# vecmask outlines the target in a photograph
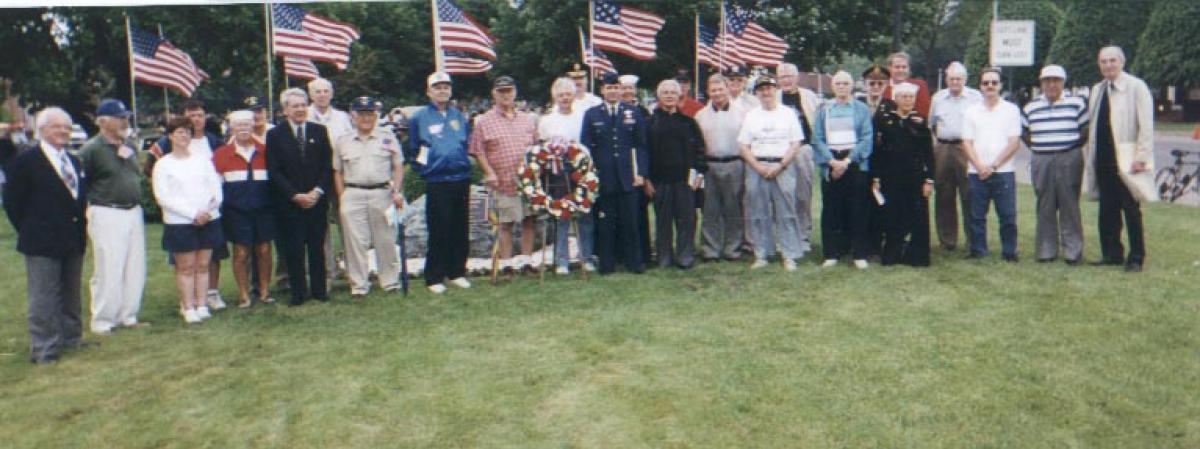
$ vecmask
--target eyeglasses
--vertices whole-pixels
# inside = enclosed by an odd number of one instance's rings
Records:
[[[867,84],[871,86],[880,86],[885,84],[885,81],[868,81]]]
[[[997,80],[984,80],[986,81],[981,81],[981,85],[984,86],[996,85],[997,86],[1001,84],[1001,82]]]

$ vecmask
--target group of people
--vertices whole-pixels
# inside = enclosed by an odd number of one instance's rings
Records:
[[[119,100],[103,100],[94,114],[100,131],[76,156],[65,151],[73,120],[64,110],[50,106],[35,116],[39,140],[10,161],[3,203],[26,261],[32,362],[55,362],[64,349],[83,345],[79,279],[88,239],[92,243],[96,267],[91,280],[91,332],[103,336],[120,327],[144,327],[138,316],[146,274],[140,181],[147,172],[164,222],[162,244],[173,264],[181,317],[188,323],[200,322],[225,305],[217,288],[221,260],[231,257],[240,307],[269,302],[272,274],[286,274],[290,305],[329,300],[329,280],[333,275],[330,222],[339,227],[352,299],[369,293],[373,253],[376,281],[385,292],[400,289],[396,221],[406,204],[402,189],[406,162],[425,181],[428,242],[424,271],[426,288],[433,294],[471,286],[466,269],[471,157],[481,169],[498,231],[498,255],[517,268],[530,266],[536,214],[516,183],[528,149],[542,141],[566,141],[586,150],[598,180],[598,193],[590,213],[559,217],[554,260],[556,274],[570,273],[570,232],[576,233],[580,269],[609,274],[619,266],[638,274],[649,264],[686,269],[700,261],[741,260],[749,253],[752,271],[764,268],[777,254],[784,269],[791,272],[812,248],[812,188],[815,180],[822,188],[822,267],[834,267],[845,257],[862,270],[874,256],[883,264],[930,265],[929,197],[935,196],[934,215],[940,247],[955,250],[960,210],[970,258],[989,257],[985,222],[993,202],[1000,219],[1001,257],[1017,262],[1014,157],[1022,137],[1032,151],[1031,174],[1038,202],[1037,261],[1082,262],[1080,189],[1100,199],[1101,262],[1139,272],[1145,257],[1139,202],[1154,199],[1134,178],[1147,172],[1152,156],[1152,100],[1144,82],[1124,72],[1121,49],[1106,46],[1097,59],[1103,78],[1087,99],[1064,95],[1065,71],[1054,64],[1041,69],[1041,96],[1020,108],[1002,99],[1000,71],[983,68],[978,90],[966,87],[967,69],[957,62],[946,69],[947,88],[931,95],[925,82],[909,78],[907,54],[891,54],[885,67],[873,65],[860,75],[866,96],[854,98],[855,77],[843,70],[833,75],[830,101],[800,86],[797,66],[783,63],[772,73],[750,77],[742,67],[710,75],[703,83],[707,104],[691,97],[688,77],[659,81],[653,105],[638,104],[636,75],[603,74],[599,97],[586,91],[587,73],[577,68],[551,84],[552,106],[541,116],[516,109],[516,80],[506,75],[492,81],[492,109],[471,120],[452,105],[453,81],[440,71],[425,80],[429,103],[408,117],[405,137],[379,127],[379,103],[367,96],[354,99],[348,113],[331,107],[332,84],[321,79],[279,94],[284,120],[272,126],[258,97],[228,115],[229,133],[223,138],[205,131],[203,103],[189,101],[151,150],[151,163],[139,168],[136,145],[127,138],[129,110]],[[548,184],[563,192],[579,179],[566,164]],[[1126,256],[1120,237],[1122,213],[1128,226],[1130,250]],[[654,239],[649,224],[649,205],[654,205]],[[512,233],[519,225],[521,240],[514,246]],[[273,267],[272,242],[281,254]]]

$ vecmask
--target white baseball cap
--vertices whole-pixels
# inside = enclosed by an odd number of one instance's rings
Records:
[[[1042,68],[1040,73],[1039,80],[1047,78],[1059,78],[1065,80],[1067,77],[1064,68],[1058,65],[1048,65]]]
[[[441,83],[452,83],[451,78],[448,73],[442,72],[434,72],[428,76],[427,81],[427,87],[431,87],[436,84]]]

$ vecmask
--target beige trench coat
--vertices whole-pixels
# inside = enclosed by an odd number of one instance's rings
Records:
[[[1146,84],[1140,79],[1123,72],[1111,84],[1109,95],[1110,120],[1120,177],[1135,199],[1141,202],[1153,202],[1158,200],[1154,182],[1154,114],[1153,98]],[[1107,85],[1105,80],[1092,87],[1089,103],[1090,125],[1088,140],[1084,148],[1085,168],[1082,185],[1084,192],[1091,201],[1099,200],[1099,191],[1094,171],[1094,162],[1099,105],[1102,89]],[[1132,173],[1132,164],[1137,161],[1145,162],[1146,170],[1136,174]]]

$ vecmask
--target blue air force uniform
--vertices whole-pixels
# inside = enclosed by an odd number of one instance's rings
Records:
[[[602,274],[614,272],[619,245],[626,269],[639,274],[643,270],[642,252],[639,235],[638,197],[642,189],[633,185],[635,176],[646,178],[649,167],[645,119],[635,107],[619,102],[615,105],[606,103],[594,107],[585,112],[580,142],[590,150],[599,180],[599,196],[593,211],[597,225],[597,253],[599,257],[599,269]],[[611,76],[612,85],[616,83],[616,76]],[[610,84],[607,75],[603,83]]]

